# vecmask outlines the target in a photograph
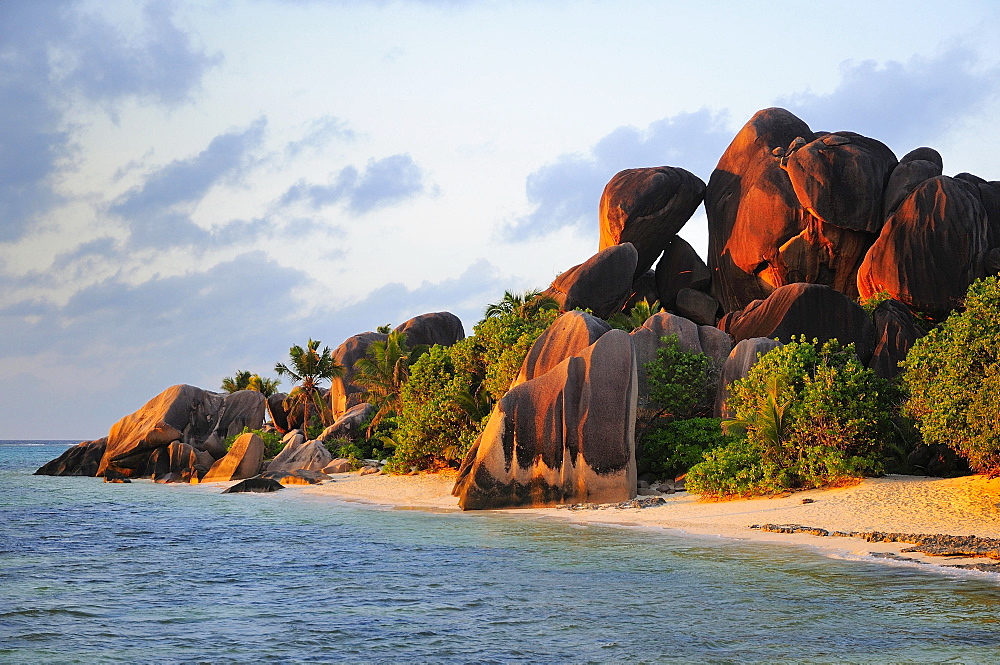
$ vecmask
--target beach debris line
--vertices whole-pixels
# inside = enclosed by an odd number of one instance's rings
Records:
[[[666,500],[662,497],[644,496],[621,502],[613,503],[590,503],[590,502],[570,504],[561,504],[554,507],[561,509],[576,511],[583,510],[633,509],[641,509],[654,507],[665,504]]]

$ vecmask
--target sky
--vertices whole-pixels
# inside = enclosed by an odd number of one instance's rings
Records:
[[[946,175],[967,171],[995,181],[1000,172],[1000,10],[995,2],[541,2],[228,0],[124,2],[0,0],[0,386],[0,439],[94,439],[169,385],[187,383],[214,390],[239,368],[274,377],[273,366],[310,337],[334,348],[351,335],[432,311],[451,310],[471,333],[485,306],[508,291],[542,287],[598,250],[598,200],[607,181],[621,169],[664,165],[684,167],[706,181],[737,130],[760,108],[783,105],[817,130],[850,130],[880,139],[899,156],[925,144],[943,153]],[[679,234],[705,254],[708,223],[700,210]]]

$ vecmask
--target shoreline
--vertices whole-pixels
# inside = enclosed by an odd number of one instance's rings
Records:
[[[763,543],[806,548],[839,558],[876,560],[893,565],[911,565],[940,572],[971,572],[964,566],[1000,564],[1000,559],[978,556],[945,556],[903,551],[914,546],[908,542],[877,542],[833,533],[872,532],[1000,539],[1000,480],[976,476],[937,478],[894,475],[866,480],[849,487],[803,491],[771,498],[740,499],[722,502],[707,502],[686,493],[662,496],[663,502],[648,508],[620,508],[613,504],[583,508],[565,506],[479,511],[475,513],[521,515],[535,519],[558,520],[573,524],[651,529],[704,538],[719,538],[734,542]],[[399,510],[419,510],[429,512],[462,513],[450,491],[455,477],[450,474],[422,474],[411,476],[365,475],[349,473],[332,475],[333,482],[296,488],[308,495]],[[761,525],[793,526],[829,531],[829,536],[761,529]],[[985,574],[998,575],[998,571],[988,570]]]

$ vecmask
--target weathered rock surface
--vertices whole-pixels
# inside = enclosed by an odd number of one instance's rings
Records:
[[[711,272],[700,256],[684,239],[677,237],[667,247],[656,266],[655,275],[658,298],[663,307],[670,309],[674,307],[677,294],[681,289],[690,288],[708,293],[711,287]]]
[[[604,334],[611,330],[611,326],[601,319],[581,311],[570,311],[561,315],[537,338],[523,361],[520,371],[511,387],[545,374],[565,359],[577,354],[591,345]]]
[[[386,334],[373,332],[365,332],[350,337],[333,351],[333,359],[345,368],[344,377],[332,379],[329,391],[331,407],[335,418],[339,418],[348,409],[360,403],[362,390],[350,382],[354,375],[354,365],[357,360],[365,356],[371,343],[378,341],[384,341],[388,338]]]
[[[623,312],[629,312],[639,302],[645,301],[651,304],[659,300],[659,295],[657,290],[655,274],[654,270],[649,270],[632,282],[632,292],[623,307]]]
[[[891,215],[919,184],[931,178],[942,175],[943,163],[941,156],[936,150],[926,147],[922,147],[914,150],[903,157],[891,174],[884,196],[884,211],[886,216]]]
[[[241,433],[245,429],[254,430],[262,427],[267,406],[267,400],[261,392],[250,390],[242,390],[226,395],[223,399],[222,406],[218,416],[218,424],[214,431],[223,439]]]
[[[801,120],[784,109],[772,108],[757,112],[739,132],[718,163],[706,189],[705,202],[709,226],[709,264],[713,277],[713,294],[728,312],[745,307],[749,302],[766,297],[773,289],[796,282],[822,283],[855,297],[857,268],[881,227],[884,190],[896,161],[890,150],[879,142],[851,132],[815,133]]]
[[[303,442],[292,440],[282,450],[267,466],[267,472],[271,473],[288,472],[302,469],[319,471],[332,461],[332,455],[320,441],[315,440]]]
[[[750,370],[760,357],[772,349],[782,345],[779,341],[763,337],[755,337],[741,340],[733,348],[723,366],[716,394],[715,411],[716,416],[724,419],[734,417],[732,411],[728,409],[727,404],[729,396],[729,386],[735,381],[746,377]]]
[[[276,429],[283,434],[288,432],[290,428],[287,419],[287,415],[284,408],[284,400],[289,396],[285,393],[276,393],[267,398],[267,410]]]
[[[906,355],[916,340],[923,336],[923,332],[917,325],[908,308],[900,302],[893,300],[886,300],[878,305],[873,312],[873,316],[877,340],[876,348],[868,364],[881,378],[893,378],[902,371],[898,364]]]
[[[719,367],[726,361],[733,347],[733,340],[731,336],[718,328],[713,326],[701,325],[698,329],[700,343],[702,352]]]
[[[350,459],[343,458],[335,458],[320,471],[325,474],[329,474],[346,473],[352,471],[354,467]]]
[[[223,396],[188,385],[175,385],[155,397],[134,413],[123,418],[113,425],[109,434],[106,449],[97,473],[102,476],[109,470],[119,477],[137,477],[144,474],[151,452],[176,440],[198,448],[216,428],[218,415],[223,401]]]
[[[262,478],[258,476],[244,480],[226,489],[221,493],[242,493],[246,492],[261,493],[267,493],[277,491],[284,488],[282,484],[275,480]]]
[[[323,472],[318,470],[301,469],[291,470],[292,471],[278,470],[273,471],[269,470],[259,475],[261,479],[268,480],[273,480],[285,486],[290,485],[309,485],[322,483],[323,481],[330,480],[330,476]]]
[[[598,317],[605,318],[620,310],[632,292],[632,285],[638,259],[638,253],[633,245],[625,243],[602,250],[583,263],[560,274],[543,294],[553,298],[564,312],[575,309],[590,309]]]
[[[444,346],[450,346],[466,337],[462,321],[455,315],[449,312],[437,312],[420,315],[411,319],[396,327],[395,331],[406,334],[407,345],[411,348],[419,344],[430,345],[438,344]]]
[[[915,311],[927,312],[935,316],[944,316],[959,305],[972,281],[984,275],[988,251],[989,222],[986,211],[977,195],[978,189],[972,183],[947,176],[938,176],[922,182],[904,199],[887,221],[880,235],[865,257],[857,276],[859,294],[868,298],[883,291]]]
[[[347,410],[331,425],[324,429],[318,438],[322,443],[338,438],[345,438],[356,439],[364,433],[363,425],[375,410],[371,404],[365,403],[360,403]]]
[[[201,482],[228,481],[246,479],[259,474],[263,463],[264,455],[264,442],[258,435],[251,432],[242,434],[236,438],[228,453],[222,458],[216,461],[202,478]]]
[[[854,343],[857,356],[863,364],[869,363],[875,348],[875,329],[869,316],[858,304],[846,296],[824,285],[797,283],[778,288],[764,300],[752,302],[744,310],[727,313],[721,320],[718,327],[731,335],[736,342],[755,337],[764,337],[789,342],[792,336],[804,335],[810,341],[815,338],[822,342],[835,338],[843,345]]]
[[[665,312],[659,312],[648,319],[641,327],[634,330],[630,335],[635,354],[637,377],[637,398],[640,407],[644,407],[649,395],[648,381],[645,365],[656,359],[658,349],[662,346],[661,338],[676,334],[680,348],[686,351],[697,353],[702,352],[698,325],[685,318]]]
[[[626,242],[634,244],[638,254],[633,281],[648,270],[702,202],[706,185],[700,178],[681,168],[663,166],[623,170],[615,175],[606,186],[601,198],[599,211],[600,227],[600,250]]]
[[[597,502],[624,501],[635,497],[636,485],[634,438],[636,403],[636,369],[634,352],[627,332],[612,329],[579,354],[564,360],[550,371],[513,388],[497,404],[484,431],[464,459],[453,492],[464,510],[588,501]]]
[[[687,318],[700,325],[714,326],[718,320],[720,307],[719,302],[709,294],[689,288],[684,288],[677,292],[674,309],[678,315]]]
[[[178,441],[174,441],[169,444],[155,449],[149,456],[145,474],[158,483],[188,483],[198,479],[198,474],[196,468],[198,464],[197,451],[190,445]]]
[[[69,448],[65,452],[55,459],[50,461],[35,471],[33,475],[68,476],[96,476],[102,458],[105,452],[107,441],[107,436],[98,440],[82,442]]]

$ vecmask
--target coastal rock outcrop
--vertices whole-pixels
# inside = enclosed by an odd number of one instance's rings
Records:
[[[290,428],[288,422],[284,406],[284,400],[289,396],[285,393],[276,393],[267,398],[266,406],[271,419],[271,421],[276,429],[283,434],[288,432]]]
[[[672,240],[657,263],[655,271],[656,288],[659,300],[662,306],[669,309],[674,307],[679,291],[686,288],[694,289],[708,293],[711,287],[711,273],[703,260],[687,241],[678,237]]]
[[[364,433],[363,425],[371,416],[376,409],[369,403],[360,403],[347,410],[331,425],[324,429],[318,438],[321,442],[326,442],[338,438],[356,439]]]
[[[772,290],[795,282],[822,283],[850,296],[855,296],[858,265],[882,228],[884,190],[897,159],[883,143],[851,132],[818,133],[785,109],[771,108],[758,111],[744,126],[722,156],[707,185],[705,203],[709,227],[709,264],[713,277],[713,294],[727,311],[741,309],[754,300],[765,298]]]
[[[600,250],[627,242],[634,245],[638,253],[637,263],[632,279],[637,279],[648,270],[702,202],[706,185],[700,178],[682,168],[661,166],[656,167],[628,169],[617,173],[607,184],[601,197],[599,210],[600,228]]]
[[[511,389],[495,407],[486,427],[464,459],[453,492],[464,510],[581,502],[616,502],[634,498],[636,490],[635,446],[636,376],[635,355],[627,332],[612,330],[578,354],[566,359],[546,373]]]
[[[304,441],[293,438],[267,466],[267,472],[272,473],[296,471],[300,469],[320,471],[333,460],[333,456],[319,440]]]
[[[224,396],[218,418],[218,424],[214,432],[223,439],[232,436],[240,434],[245,429],[259,429],[263,423],[267,406],[267,399],[262,393],[252,390],[240,390]]]
[[[583,263],[560,274],[542,294],[554,299],[562,310],[589,309],[598,317],[605,318],[620,310],[631,294],[633,281],[638,259],[638,252],[630,242],[609,247],[599,252]]]
[[[285,486],[292,485],[308,485],[319,484],[325,481],[330,480],[330,476],[319,470],[297,469],[293,470],[277,470],[273,471],[269,470],[260,474],[260,478],[266,480],[273,480]]]
[[[224,493],[268,493],[284,489],[283,485],[277,481],[269,478],[262,478],[258,476],[241,481],[221,492]]]
[[[873,312],[873,319],[876,331],[877,344],[872,357],[868,364],[881,378],[894,378],[902,371],[898,363],[904,359],[912,346],[924,333],[916,323],[908,308],[897,300],[886,300],[878,305]]]
[[[148,459],[145,475],[149,476],[155,483],[188,483],[197,479],[199,462],[197,451],[191,446],[180,441],[174,441],[165,446],[159,447],[153,450]]]
[[[237,436],[232,446],[225,456],[215,462],[200,481],[204,482],[242,480],[259,474],[262,466],[264,457],[264,441],[256,434],[249,432]]]
[[[34,472],[34,475],[67,476],[96,476],[107,445],[107,436],[97,440],[82,442],[69,448],[57,458],[47,463]]]
[[[728,313],[720,320],[718,327],[732,336],[736,342],[755,337],[764,337],[789,342],[792,336],[804,335],[808,340],[817,339],[822,342],[835,338],[843,345],[854,343],[856,353],[863,364],[869,363],[875,349],[875,329],[869,316],[855,301],[827,286],[816,284],[797,283],[780,287],[771,293],[766,299],[752,302],[745,309]]]
[[[465,332],[461,320],[454,314],[445,311],[419,315],[397,326],[393,331],[405,334],[408,347],[412,348],[417,345],[435,345],[450,346],[465,338]]]
[[[120,477],[132,478],[144,475],[152,452],[177,440],[199,450],[205,441],[217,429],[218,415],[223,403],[223,396],[188,385],[176,385],[159,394],[134,413],[124,417],[111,427],[105,452],[96,475],[104,475],[109,471]]]

